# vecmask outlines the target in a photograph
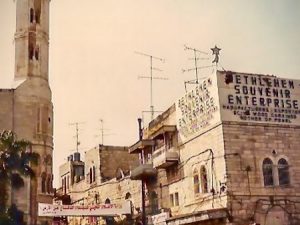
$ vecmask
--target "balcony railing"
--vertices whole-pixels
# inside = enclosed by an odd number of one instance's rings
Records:
[[[177,153],[176,151],[175,153],[174,148],[169,148],[171,149],[166,150],[165,146],[162,146],[162,147],[158,149],[153,152],[153,167],[156,168],[166,168],[175,164],[178,163],[179,157],[178,151]]]

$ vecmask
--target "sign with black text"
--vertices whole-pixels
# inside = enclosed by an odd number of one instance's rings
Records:
[[[237,121],[279,124],[300,125],[300,81],[296,80],[279,78],[273,76],[236,73],[230,72],[218,74],[218,81],[220,101],[221,115],[222,121]]]
[[[218,94],[217,82],[216,75],[212,74],[194,87],[191,91],[187,92],[184,96],[177,100],[176,105],[177,128],[179,132],[182,142],[192,138],[201,133],[204,132],[220,121],[219,103]]]

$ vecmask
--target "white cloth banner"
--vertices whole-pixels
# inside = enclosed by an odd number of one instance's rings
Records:
[[[131,211],[130,202],[126,202],[122,205],[114,204],[103,204],[86,206],[74,205],[56,205],[40,203],[38,205],[38,215],[41,216],[47,216],[51,217],[58,216],[112,216],[124,214],[131,214]]]

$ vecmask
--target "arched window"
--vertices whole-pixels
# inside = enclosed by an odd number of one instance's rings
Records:
[[[39,60],[39,46],[36,46],[34,51],[34,55],[36,60]]]
[[[132,198],[131,197],[131,195],[128,191],[125,196],[125,200]]]
[[[69,174],[66,178],[66,185],[68,190],[70,187],[70,181],[69,183],[70,179],[70,177]]]
[[[108,198],[105,200],[105,204],[110,204],[111,202],[109,198]]]
[[[207,193],[208,191],[208,185],[207,172],[205,166],[201,166],[200,172],[201,182],[201,189],[202,193]]]
[[[44,160],[45,164],[48,165],[52,165],[52,159],[51,155],[47,155]]]
[[[34,19],[34,10],[32,7],[30,10],[30,23],[33,23]]]
[[[63,182],[64,184],[63,185],[64,189],[64,193],[65,195],[67,191],[66,186],[66,177],[63,178]]]
[[[264,186],[272,186],[274,185],[273,172],[273,163],[271,159],[267,158],[266,157],[263,161],[263,165],[262,165],[264,181]]]
[[[29,47],[28,52],[29,56],[28,56],[30,60],[32,60],[34,55],[34,48],[32,44],[29,44]]]
[[[35,19],[37,24],[38,23],[39,25],[40,21],[40,10],[36,10],[35,15]]]
[[[89,179],[89,181],[90,185],[93,181],[92,180],[93,176],[93,172],[92,168],[90,168]]]
[[[194,188],[194,193],[196,194],[200,192],[200,187],[199,178],[198,171],[196,168],[193,172],[193,176]]]
[[[279,185],[288,185],[290,183],[289,174],[289,168],[288,163],[284,158],[280,158],[282,159],[279,159],[278,164],[278,171]]]
[[[96,174],[95,176],[96,169],[94,165],[93,168],[93,174],[92,178],[93,178],[92,182],[95,182],[96,178]]]
[[[51,192],[50,185],[51,181],[49,177],[48,177],[46,181],[46,191],[49,195]]]
[[[42,173],[41,178],[42,178],[41,183],[41,189],[42,193],[46,193],[46,174],[44,173]]]

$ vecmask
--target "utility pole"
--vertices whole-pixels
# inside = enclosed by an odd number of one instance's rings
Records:
[[[85,123],[83,122],[75,122],[73,123],[69,123],[70,126],[75,126],[76,132],[76,136],[75,134],[76,140],[76,152],[80,151],[79,150],[78,148],[80,144],[79,137],[79,127],[78,127],[79,125]]]
[[[153,80],[155,79],[164,80],[168,80],[168,78],[166,77],[154,77],[153,74],[153,70],[159,71],[163,71],[158,68],[153,67],[153,59],[158,60],[164,63],[165,61],[164,59],[151,55],[136,51],[135,53],[144,56],[149,57],[150,61],[150,76],[138,76],[138,78],[143,78],[150,79],[150,104],[151,120],[155,119],[154,118],[154,113],[153,96]]]

